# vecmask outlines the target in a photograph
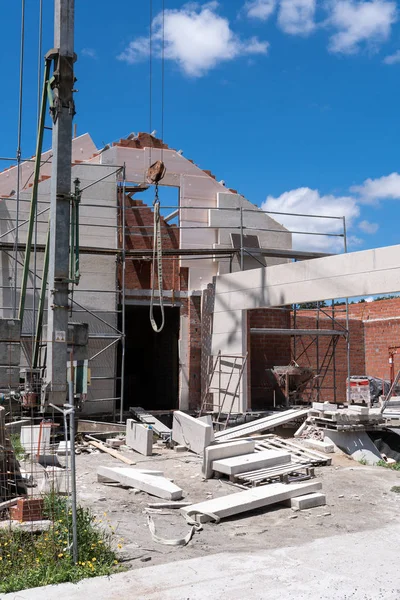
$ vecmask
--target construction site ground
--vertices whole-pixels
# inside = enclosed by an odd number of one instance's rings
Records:
[[[115,530],[114,536],[125,571],[107,578],[86,579],[78,583],[32,589],[4,595],[1,600],[53,600],[72,600],[84,597],[100,600],[115,600],[128,597],[151,600],[202,600],[206,599],[299,600],[400,600],[400,580],[395,558],[400,552],[400,494],[390,490],[400,484],[400,473],[385,468],[360,465],[341,454],[334,454],[332,466],[317,467],[316,472],[327,498],[327,506],[294,513],[289,507],[275,506],[223,520],[218,524],[208,524],[184,547],[172,547],[153,542],[148,528],[145,510],[149,503],[163,502],[144,493],[114,485],[97,483],[97,466],[125,467],[125,465],[107,454],[96,453],[77,455],[79,503],[92,509],[97,516],[100,526]],[[185,491],[184,500],[195,502],[240,491],[227,482],[214,479],[203,481],[201,473],[201,457],[189,452],[179,453],[169,449],[154,446],[154,456],[145,457],[128,450],[122,452],[136,463],[136,467],[161,470]],[[152,514],[159,535],[166,538],[181,538],[188,532],[189,527],[177,510],[164,510],[159,514]]]
[[[115,537],[122,546],[121,553],[127,567],[134,569],[145,565],[153,565],[217,553],[227,549],[237,552],[301,545],[312,540],[367,530],[374,530],[387,525],[399,523],[400,505],[400,494],[391,491],[392,486],[400,486],[400,473],[381,467],[364,466],[342,455],[334,455],[332,466],[316,467],[316,478],[322,482],[322,490],[327,496],[327,506],[294,513],[289,507],[278,505],[223,520],[218,524],[206,524],[185,547],[166,546],[153,542],[147,524],[147,514],[143,511],[151,503],[163,502],[163,500],[116,485],[97,483],[96,468],[101,465],[117,467],[125,466],[112,457],[102,453],[77,455],[77,481],[79,503],[92,508],[105,527],[111,525],[115,531]],[[136,467],[160,470],[184,490],[184,500],[194,503],[240,491],[226,480],[211,479],[204,481],[201,472],[201,458],[190,452],[180,453],[155,446],[153,456],[146,458],[128,450],[124,454],[136,461]],[[165,538],[180,538],[186,535],[189,528],[179,510],[173,509],[152,514],[158,535]]]

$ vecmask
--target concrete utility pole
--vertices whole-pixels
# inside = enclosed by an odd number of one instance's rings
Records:
[[[55,0],[54,35],[54,48],[47,56],[54,58],[54,70],[52,83],[53,103],[51,109],[53,121],[52,146],[52,166],[50,220],[49,270],[48,281],[49,285],[48,308],[47,348],[47,367],[46,380],[49,401],[58,405],[65,404],[67,397],[67,359],[68,316],[69,258],[70,205],[71,187],[72,135],[72,121],[75,113],[73,97],[74,77],[73,65],[75,60],[74,49],[74,0]]]

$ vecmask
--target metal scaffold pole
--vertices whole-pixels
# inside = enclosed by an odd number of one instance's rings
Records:
[[[74,62],[76,58],[74,54],[74,0],[55,0],[54,49],[46,56],[54,59],[54,72],[51,81],[52,95],[51,110],[53,121],[52,148],[52,169],[50,211],[48,319],[47,346],[47,367],[46,382],[48,387],[49,397],[54,404],[61,405],[65,402],[67,395],[67,355],[69,264],[69,235],[71,188],[72,122],[75,113],[73,97],[74,77]]]

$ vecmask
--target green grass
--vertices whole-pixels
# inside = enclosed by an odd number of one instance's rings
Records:
[[[107,532],[96,524],[96,519],[89,509],[78,507],[77,514],[79,558],[78,564],[74,565],[68,546],[68,539],[72,539],[72,517],[65,498],[50,495],[45,497],[45,518],[54,519],[54,525],[48,532],[36,533],[16,531],[12,532],[6,531],[0,533],[0,593],[14,592],[28,588],[67,582],[76,582],[83,578],[110,574],[119,570],[112,539],[113,531]]]
[[[396,493],[400,493],[400,486],[393,486],[391,489],[392,492]]]
[[[381,460],[377,462],[377,466],[383,467],[394,470],[399,471],[400,471],[400,462],[392,463],[390,464],[383,460]]]
[[[25,450],[21,443],[20,439],[20,435],[16,433],[17,434],[11,434],[10,437],[11,442],[14,452],[15,456],[17,460],[22,460],[25,456]]]

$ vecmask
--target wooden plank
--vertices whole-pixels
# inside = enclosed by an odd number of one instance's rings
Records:
[[[90,439],[89,444],[106,453],[123,462],[128,465],[135,465],[136,463],[130,459],[126,457],[119,452],[113,449],[109,448],[103,444],[102,443],[91,440]]]

